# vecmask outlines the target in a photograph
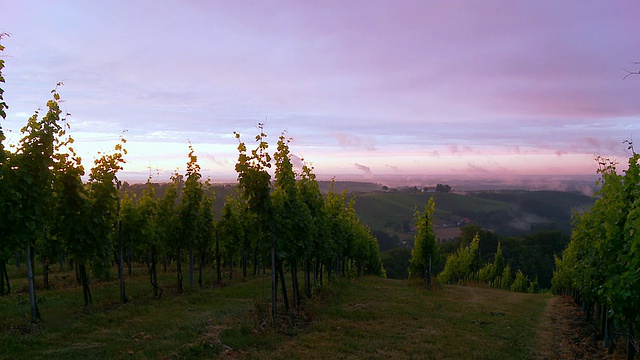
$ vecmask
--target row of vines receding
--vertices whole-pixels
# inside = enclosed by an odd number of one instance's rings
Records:
[[[149,291],[157,298],[161,297],[164,285],[158,282],[158,267],[171,267],[176,275],[175,289],[180,294],[183,290],[183,266],[188,267],[188,286],[203,285],[203,269],[210,264],[216,268],[216,283],[222,283],[222,267],[228,267],[230,277],[236,264],[244,277],[264,273],[270,267],[272,278],[272,313],[275,319],[280,287],[285,311],[299,306],[301,297],[309,297],[325,281],[341,275],[384,274],[377,240],[355,214],[353,199],[349,200],[346,193],[321,193],[311,166],[305,164],[296,172],[292,163],[288,139],[284,134],[278,139],[276,151],[270,154],[263,127],[259,125],[255,148],[250,151],[238,133],[237,188],[226,200],[221,214],[214,216],[214,188],[209,180],[203,180],[194,148],[190,146],[185,174],[175,173],[168,184],[161,187],[148,181],[144,190],[137,194],[122,189],[118,174],[123,168],[126,154],[124,137],[111,152],[100,153],[88,175],[88,182],[83,181],[85,170],[73,147],[73,140],[67,133],[70,127],[60,107],[62,101],[56,86],[44,115],[36,111],[22,130],[22,138],[15,147],[5,147],[1,126],[0,134],[0,295],[11,293],[11,284],[6,264],[15,256],[17,268],[25,258],[32,320],[37,321],[41,317],[36,296],[35,263],[42,263],[43,289],[48,288],[48,275],[57,262],[74,270],[86,307],[92,304],[90,279],[112,280],[111,270],[116,267],[120,286],[120,302],[127,302],[125,278],[126,266],[131,275],[131,261],[146,265],[150,282]],[[0,87],[0,117],[5,119],[7,106]],[[4,82],[1,72],[5,63],[0,58],[0,84]],[[285,277],[285,269],[292,275],[288,282]],[[299,284],[299,273],[304,280]]]
[[[615,349],[615,338],[619,335],[625,335],[628,341],[627,348],[629,359],[633,359],[639,348],[634,334],[640,322],[640,155],[635,153],[632,142],[628,141],[629,149],[632,153],[628,160],[628,168],[620,173],[617,171],[616,162],[607,158],[599,157],[600,188],[596,202],[588,211],[574,214],[574,223],[570,242],[560,258],[556,258],[556,268],[552,282],[552,289],[555,293],[572,295],[575,301],[583,307],[587,321],[595,324],[601,340],[611,353]]]

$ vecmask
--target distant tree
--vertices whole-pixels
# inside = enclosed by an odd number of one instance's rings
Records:
[[[554,260],[555,262],[555,268],[553,274],[551,290],[555,294],[561,294],[563,295],[567,293],[573,288],[572,277],[572,271],[571,266],[567,266],[568,262],[570,264],[575,262],[575,254],[571,252],[569,245],[563,253],[562,257],[555,256]]]
[[[204,195],[202,201],[200,219],[200,230],[196,239],[196,249],[198,253],[198,284],[201,288],[203,285],[203,271],[207,263],[207,254],[211,244],[215,236],[215,226],[213,208],[213,202],[215,199],[213,188],[208,179],[203,185]]]
[[[256,246],[262,246],[270,243],[271,252],[272,300],[272,315],[274,322],[277,314],[277,272],[276,265],[277,245],[276,236],[273,230],[273,208],[271,200],[271,176],[268,171],[271,166],[271,156],[268,152],[268,144],[263,124],[258,124],[259,133],[255,138],[257,146],[247,155],[247,147],[244,142],[240,141],[240,133],[234,133],[239,142],[238,149],[239,155],[235,168],[238,175],[238,185],[247,204],[248,211],[255,220],[255,230],[253,234],[257,236]]]
[[[367,274],[386,277],[386,271],[383,264],[379,245],[376,238],[373,236],[369,227],[363,224],[359,227],[361,234],[360,242],[366,242],[365,247],[369,249],[358,263],[358,275]]]
[[[233,269],[232,267],[233,261],[239,254],[242,249],[243,273],[246,277],[246,256],[244,256],[247,250],[243,247],[249,243],[244,241],[247,238],[246,229],[248,222],[245,216],[247,213],[245,204],[236,196],[228,196],[223,208],[222,216],[217,225],[216,245],[217,279],[218,284],[222,281],[220,266],[222,254],[224,252],[225,260],[231,267],[229,277],[233,277]]]
[[[384,230],[372,230],[372,234],[377,238],[381,251],[386,251],[398,247],[400,242],[400,238],[395,234],[390,234]]]
[[[189,249],[189,285],[192,289],[194,285],[194,250],[204,230],[202,211],[204,193],[201,181],[200,167],[192,145],[189,145],[189,160],[187,164],[186,180],[183,188],[179,210],[182,237]]]
[[[144,236],[142,232],[145,226],[146,219],[143,218],[139,207],[140,200],[135,193],[128,190],[123,190],[123,194],[120,200],[119,219],[119,230],[122,244],[127,247],[127,251],[131,252],[132,247],[141,248],[145,245]],[[126,261],[129,266],[129,275],[131,275],[131,260]]]
[[[157,206],[156,225],[156,233],[158,237],[158,243],[165,249],[167,253],[166,257],[171,257],[176,260],[177,266],[176,276],[178,293],[183,291],[181,265],[181,253],[178,226],[178,201],[179,197],[178,192],[178,185],[180,180],[178,175],[174,174],[171,181],[165,189],[164,195],[158,202]],[[166,260],[165,262],[165,272],[166,270]]]
[[[504,269],[501,276],[501,281],[502,285],[501,288],[506,290],[510,289],[511,286],[513,282],[512,272],[511,267],[507,264],[504,268]]]
[[[313,263],[320,264],[327,253],[327,248],[325,240],[327,232],[327,224],[324,211],[324,198],[320,190],[312,167],[307,165],[303,165],[298,184],[299,197],[309,210],[311,218],[311,222],[308,229],[309,240],[310,244],[305,247],[304,260],[304,271],[305,293],[307,298],[311,298],[311,272]],[[314,283],[317,283],[318,277],[314,275]],[[318,271],[313,272],[317,275]]]
[[[13,154],[5,150],[3,142],[6,140],[0,123],[0,237],[3,241],[0,241],[0,295],[8,294],[11,290],[6,263],[13,254],[21,245],[19,238],[15,233],[17,230],[15,218],[17,214],[16,209],[18,208],[15,203],[17,201],[15,187],[11,182],[13,178],[11,170],[10,159]],[[6,117],[5,109],[9,107],[3,99],[3,90],[0,86],[0,120],[4,120]],[[0,57],[0,85],[5,82],[2,72],[4,65],[4,60]],[[9,34],[4,33],[0,33],[0,40]],[[0,52],[4,51],[4,46],[0,43]]]
[[[486,263],[480,270],[479,275],[479,279],[487,283],[492,287],[501,288],[501,277],[504,270],[505,264],[505,260],[502,252],[502,248],[499,242],[498,245],[493,263]]]
[[[512,248],[521,242],[519,238],[508,238],[474,224],[467,224],[460,227],[460,235],[456,238],[455,247],[456,248],[460,246],[468,246],[476,235],[480,237],[480,250],[483,262],[492,262],[494,259],[494,255],[497,251],[497,246],[499,242],[501,242],[502,251],[505,251],[505,255],[513,255],[519,252]]]
[[[65,129],[62,125],[65,119],[60,116],[62,112],[59,105],[60,97],[56,88],[52,92],[54,98],[47,102],[48,112],[40,120],[38,111],[29,119],[27,125],[20,130],[24,136],[20,141],[17,151],[11,165],[11,169],[15,176],[15,186],[16,196],[20,199],[15,210],[19,215],[17,222],[24,233],[23,239],[26,239],[26,259],[29,296],[31,308],[31,317],[34,322],[40,320],[40,316],[35,295],[35,287],[33,263],[35,245],[49,240],[56,197],[54,193],[54,175],[53,171],[57,166],[58,159],[57,154],[66,141],[62,139],[65,134]]]
[[[439,274],[438,278],[441,282],[448,283],[452,283],[466,281],[472,278],[478,278],[480,269],[481,261],[479,247],[480,238],[476,235],[469,246],[463,246],[457,249],[455,253],[449,255],[447,258],[444,270]]]
[[[443,184],[438,183],[436,187],[436,191],[439,192],[443,193],[447,193],[451,191],[451,186]]]
[[[527,292],[530,286],[529,280],[527,278],[523,273],[522,271],[518,270],[515,279],[511,285],[510,290],[516,292]]]
[[[340,271],[339,263],[340,263],[348,236],[347,228],[348,224],[346,220],[345,204],[347,200],[346,190],[339,194],[335,192],[334,182],[332,182],[330,190],[326,195],[324,205],[324,211],[327,229],[326,246],[326,251],[324,260],[326,268],[330,279],[332,274],[339,275]]]
[[[535,294],[539,292],[540,288],[539,284],[538,277],[535,277],[535,279],[531,281],[530,282],[529,287],[527,290],[528,294],[529,293]]]
[[[169,256],[176,262],[176,285],[178,293],[184,293],[182,266],[182,259],[184,247],[184,241],[182,232],[183,228],[183,224],[180,220],[182,207],[180,205],[180,189],[183,185],[182,176],[176,173],[171,177],[171,181],[165,192],[163,198],[160,202],[159,209],[159,233],[162,234],[163,242],[170,254]]]
[[[91,305],[92,300],[86,268],[86,264],[95,258],[105,242],[94,233],[97,220],[92,214],[92,204],[85,186],[81,178],[85,173],[78,157],[69,157],[64,163],[64,167],[60,166],[60,172],[57,177],[57,188],[58,194],[56,227],[54,227],[55,234],[63,240],[65,250],[75,262],[78,275],[83,290],[84,306]]]
[[[141,220],[140,237],[139,242],[146,256],[150,283],[153,289],[154,298],[161,298],[162,291],[158,285],[157,272],[157,261],[159,253],[164,247],[160,240],[161,236],[159,232],[160,225],[159,204],[160,200],[156,198],[155,189],[148,178],[146,186],[143,190],[136,207],[139,216]]]
[[[493,281],[495,277],[495,268],[493,263],[486,263],[480,268],[478,276],[479,280],[483,281],[493,286]]]
[[[493,264],[495,272],[495,277],[491,280],[496,280],[497,284],[494,284],[495,287],[500,287],[502,273],[503,273],[505,265],[505,260],[502,252],[502,248],[500,242],[498,242],[498,245],[496,253],[494,262]]]
[[[409,249],[402,247],[397,247],[390,250],[386,251],[381,254],[381,259],[383,263],[388,278],[397,279],[407,279],[409,274],[408,271],[411,256],[411,252]]]
[[[296,179],[296,175],[293,169],[289,147],[290,140],[285,137],[283,132],[277,143],[277,150],[274,154],[275,166],[275,185],[272,194],[272,202],[275,216],[274,221],[275,229],[278,239],[278,246],[288,264],[292,277],[291,287],[294,307],[299,307],[300,293],[298,279],[298,265],[303,264],[307,254],[311,251],[312,244],[311,240],[314,233],[313,228],[314,220],[310,209],[300,193],[300,184]],[[282,260],[278,258],[280,270],[282,271]],[[285,289],[284,276],[282,276],[283,290]]]
[[[402,222],[402,231],[406,234],[407,234],[411,233],[412,227],[412,225],[410,219],[403,219]]]
[[[456,283],[460,281],[464,278],[464,270],[462,267],[462,256],[463,248],[459,248],[456,252],[448,255],[446,261],[443,271],[438,275],[438,280],[443,283]]]
[[[560,256],[563,249],[569,243],[569,236],[562,231],[557,230],[549,231],[537,232],[523,237],[518,241],[517,254],[512,253],[511,258],[511,265],[522,270],[525,275],[530,279],[534,279],[537,275],[543,288],[550,288],[551,282],[554,266],[554,256]]]
[[[466,258],[466,267],[469,274],[471,278],[477,279],[478,273],[482,263],[480,251],[480,238],[476,235],[473,240],[470,246],[468,254]]]
[[[102,262],[94,262],[94,271],[96,267],[106,279],[109,275],[108,265],[113,245],[115,241],[117,252],[118,272],[120,284],[120,299],[123,304],[127,302],[125,287],[123,263],[123,251],[124,245],[120,230],[121,223],[119,214],[120,208],[120,196],[119,192],[120,182],[117,175],[125,162],[124,157],[127,153],[124,147],[126,141],[122,136],[120,142],[115,145],[112,153],[98,153],[102,156],[96,159],[89,175],[88,189],[92,207],[91,215],[94,222],[93,235],[104,244],[102,254],[98,257]]]
[[[430,286],[432,264],[432,260],[437,251],[436,238],[433,229],[433,222],[432,218],[435,207],[435,203],[432,196],[422,213],[417,208],[414,215],[414,219],[417,229],[414,241],[414,245],[411,256],[409,271],[409,277],[420,277],[424,278],[426,286]]]
[[[8,106],[4,99],[4,90],[0,87],[0,118],[6,119],[6,114],[5,109],[8,109]],[[0,58],[0,83],[5,83],[5,80],[2,74],[2,70],[4,67],[4,59]],[[2,131],[0,126],[0,150],[1,148],[1,143],[4,139]],[[9,34],[5,32],[0,33],[0,42],[4,36],[9,36]],[[4,51],[5,47],[0,43],[0,52]]]

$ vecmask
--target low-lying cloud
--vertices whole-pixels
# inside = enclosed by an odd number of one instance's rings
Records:
[[[375,151],[376,149],[373,143],[370,139],[355,135],[348,134],[339,132],[335,132],[330,135],[335,138],[339,145],[343,147],[349,147],[362,148],[368,151]]]
[[[368,177],[372,176],[373,174],[370,168],[370,167],[357,163],[354,164],[354,165],[357,170],[361,171]]]

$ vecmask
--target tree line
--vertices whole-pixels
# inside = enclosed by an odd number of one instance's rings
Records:
[[[503,253],[501,242],[498,242],[496,251],[493,257],[493,261],[484,261],[480,249],[481,238],[479,233],[476,233],[469,245],[459,247],[455,252],[448,255],[443,270],[438,276],[438,280],[443,283],[464,283],[470,281],[482,281],[495,288],[519,292],[538,293],[540,289],[538,276],[531,280],[521,269],[514,271],[508,260]]]
[[[85,170],[73,147],[73,139],[67,134],[70,126],[60,107],[62,101],[56,85],[44,114],[37,110],[21,130],[22,138],[15,148],[4,148],[4,133],[0,130],[0,295],[10,293],[11,287],[6,264],[17,251],[25,253],[32,321],[41,317],[37,304],[34,267],[38,259],[43,267],[44,288],[48,286],[49,267],[57,259],[73,264],[86,306],[92,303],[90,276],[109,280],[113,265],[117,265],[121,302],[127,302],[125,272],[134,260],[146,265],[151,290],[158,299],[162,294],[162,286],[158,282],[158,267],[175,266],[177,291],[182,293],[184,286],[183,267],[187,267],[189,286],[203,285],[203,269],[210,264],[216,268],[216,282],[222,282],[222,266],[228,267],[231,275],[235,264],[244,277],[271,269],[272,283],[272,315],[276,317],[279,286],[285,308],[298,307],[302,296],[312,297],[312,289],[337,276],[369,274],[384,275],[377,240],[355,214],[353,200],[332,190],[324,196],[320,191],[311,166],[304,165],[299,173],[293,168],[289,146],[291,140],[283,133],[278,140],[276,151],[270,154],[263,125],[258,126],[259,133],[255,138],[256,148],[249,150],[238,133],[237,191],[226,199],[220,220],[214,221],[213,207],[214,193],[210,180],[203,180],[195,151],[190,144],[185,174],[174,173],[162,197],[157,196],[150,179],[141,195],[121,190],[118,174],[125,162],[126,142],[123,136],[111,152],[99,153],[84,183]],[[7,106],[0,87],[0,116],[5,119]],[[2,75],[4,61],[0,58],[0,82],[4,82]],[[286,281],[285,270],[292,276]]]
[[[543,231],[517,237],[503,236],[474,224],[467,224],[460,228],[460,233],[455,239],[436,243],[432,255],[432,275],[436,276],[444,271],[450,256],[451,260],[443,281],[453,283],[475,280],[484,282],[496,288],[510,289],[514,279],[521,273],[520,278],[527,278],[528,284],[537,283],[536,287],[542,290],[551,288],[551,281],[555,267],[554,258],[562,253],[569,241],[569,235],[559,230]],[[395,246],[389,249],[390,238],[383,232],[374,232],[381,244],[381,256],[387,277],[397,279],[406,279],[411,271],[410,261],[415,239],[406,246],[396,246],[397,240],[391,245]],[[476,259],[480,266],[479,270],[474,267],[470,268],[464,264],[467,258]],[[489,265],[495,263],[496,256],[502,258],[493,269]],[[501,276],[507,267],[507,276]],[[474,251],[474,256],[465,256]],[[474,240],[478,241],[477,245],[473,244]]]
[[[461,227],[461,232],[455,241],[448,241],[440,244],[440,249],[445,261],[447,256],[456,253],[460,247],[469,247],[477,235],[479,239],[478,248],[481,264],[494,263],[499,247],[504,257],[505,266],[509,266],[513,278],[520,270],[528,280],[538,279],[538,284],[541,289],[550,289],[554,268],[554,258],[562,253],[569,241],[569,235],[563,231],[559,230],[540,231],[516,237],[512,236],[504,236],[474,224],[468,224]]]
[[[485,282],[491,287],[520,292],[538,293],[540,289],[539,276],[543,276],[547,289],[550,285],[552,267],[547,270],[543,263],[550,261],[566,242],[566,237],[561,231],[552,231],[533,234],[521,239],[503,238],[476,225],[465,225],[457,242],[444,245],[437,243],[433,227],[433,216],[435,204],[432,196],[422,212],[415,210],[414,219],[417,230],[414,236],[414,244],[408,262],[408,277],[422,279],[427,286],[431,286],[431,278],[437,274],[437,279],[442,283],[466,283],[470,281]],[[502,240],[508,245],[507,254],[503,253]],[[528,258],[529,262],[522,259]]]

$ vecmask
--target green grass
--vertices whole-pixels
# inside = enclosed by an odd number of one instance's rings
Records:
[[[251,358],[311,359],[316,358],[370,358],[497,359],[528,359],[535,348],[535,328],[548,300],[549,296],[514,293],[492,289],[458,286],[445,286],[438,290],[428,291],[403,281],[366,277],[343,285],[338,294],[323,307],[317,319],[308,330],[294,338],[287,339],[275,350],[250,349]]]
[[[307,302],[304,311],[281,317],[276,327],[269,320],[269,277],[230,281],[224,287],[207,286],[178,295],[173,287],[174,274],[163,274],[160,280],[165,290],[161,300],[152,299],[150,285],[143,275],[127,279],[127,291],[131,301],[127,304],[119,304],[117,282],[93,283],[94,304],[86,309],[82,304],[82,292],[80,287],[61,287],[55,290],[38,292],[43,322],[35,325],[29,322],[27,294],[22,292],[0,298],[0,359],[106,359],[128,358],[143,359],[204,358],[223,357],[269,359],[379,358],[519,359],[528,358],[535,345],[535,328],[549,297],[545,295],[529,295],[476,287],[444,286],[428,291],[419,286],[411,286],[405,281],[368,277],[337,282],[318,293],[314,302]],[[207,272],[208,279],[213,278],[213,272]]]
[[[174,358],[207,353],[216,353],[216,343],[199,342],[199,334],[211,324],[223,324],[229,319],[235,319],[246,313],[269,287],[268,280],[260,278],[245,282],[237,281],[221,288],[209,287],[187,291],[183,296],[175,293],[174,274],[165,274],[160,280],[165,292],[161,300],[153,299],[151,287],[144,275],[127,280],[127,292],[130,302],[124,305],[120,304],[117,282],[95,282],[91,284],[93,306],[83,307],[82,291],[79,287],[37,292],[43,323],[30,325],[28,297],[25,292],[15,293],[0,298],[0,346],[3,350],[0,357],[9,359],[27,357],[31,358],[64,359],[82,358],[87,359],[119,358],[131,352],[141,358]],[[22,291],[24,279],[19,279],[13,285]]]

